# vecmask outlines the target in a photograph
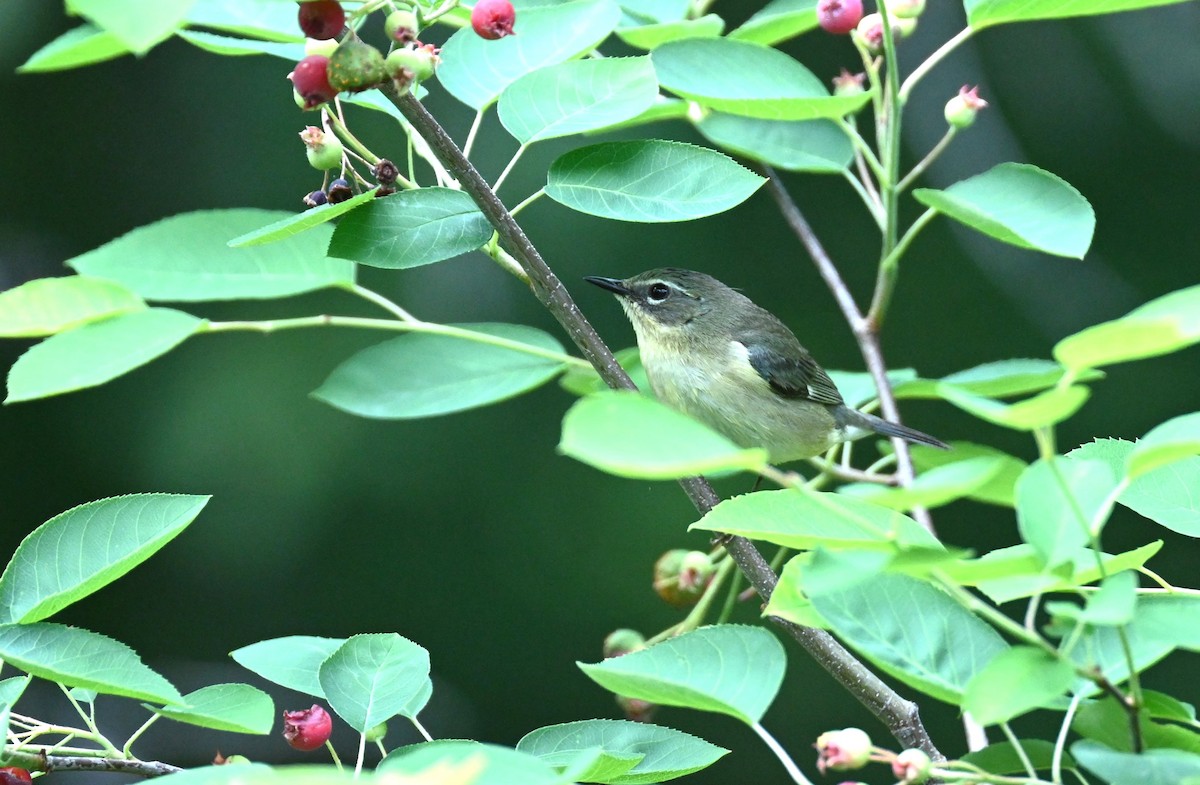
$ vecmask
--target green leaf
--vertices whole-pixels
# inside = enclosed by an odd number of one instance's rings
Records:
[[[1102,577],[1094,550],[1082,547],[1071,554],[1070,562],[1048,571],[1039,554],[1030,545],[1022,544],[992,551],[979,559],[966,561],[944,568],[943,572],[964,585],[975,585],[995,603],[999,604],[1024,597],[1053,592],[1069,591],[1094,582]],[[1156,541],[1136,549],[1115,555],[1101,554],[1105,574],[1140,567],[1161,549],[1163,541]]]
[[[569,392],[580,397],[609,390],[608,386],[600,377],[593,367],[589,366],[571,366],[560,380],[560,385]],[[640,360],[640,354],[637,346],[615,351],[614,357],[639,389],[646,392],[650,389],[645,370]]]
[[[709,111],[696,127],[708,140],[728,150],[785,170],[835,174],[843,171],[853,159],[853,147],[845,132],[830,120],[795,121],[791,120],[770,120]]]
[[[645,50],[652,50],[667,42],[689,38],[708,37],[718,37],[724,31],[725,23],[723,19],[715,14],[708,14],[694,19],[685,19],[628,27],[619,27],[616,31],[617,36],[628,45]]]
[[[1027,712],[1047,705],[1064,694],[1072,684],[1075,678],[1074,669],[1069,663],[1051,656],[1043,650],[1028,646],[1015,646],[996,655],[967,684],[962,705],[978,723],[984,726],[1006,722]]]
[[[0,337],[38,337],[51,335],[93,321],[145,308],[144,300],[113,281],[75,276],[65,276],[32,280],[0,293]]]
[[[1171,530],[1192,537],[1200,537],[1200,501],[1193,490],[1200,486],[1200,457],[1189,457],[1151,470],[1135,478],[1117,499],[1119,503]],[[1105,460],[1117,476],[1124,475],[1129,457],[1135,447],[1134,443],[1116,439],[1100,439],[1069,452],[1066,457]]]
[[[653,223],[691,220],[726,211],[744,201],[764,183],[764,179],[716,151],[683,143],[657,140],[607,142],[576,149],[558,158],[550,166],[545,194],[564,205],[584,213],[617,220]]]
[[[1063,366],[1053,361],[1037,359],[1010,359],[987,363],[948,375],[939,380],[913,379],[897,386],[894,392],[898,398],[941,398],[943,390],[948,387],[969,394],[994,398],[1004,398],[1038,392],[1056,386],[1068,371]],[[1090,371],[1075,376],[1078,381],[1089,381],[1104,377],[1101,372]]]
[[[499,98],[498,116],[507,131],[523,144],[597,130],[637,117],[653,105],[658,95],[658,86],[649,56],[637,57],[593,59],[567,62],[538,69],[518,79],[506,88]]]
[[[127,54],[130,50],[114,35],[90,24],[84,23],[62,34],[30,56],[28,60],[16,69],[18,73],[39,73],[70,69],[106,61]]]
[[[332,229],[325,226],[262,247],[230,249],[228,240],[259,230],[272,222],[293,218],[294,213],[243,208],[239,209],[196,211],[175,216],[138,228],[66,263],[82,274],[115,280],[147,299],[181,301],[276,298],[354,282],[354,266],[346,261],[324,258]]]
[[[113,3],[109,0],[66,0],[68,13],[85,17],[98,27],[112,34],[133,52],[140,55],[168,37],[182,25],[191,7],[197,0],[126,0],[122,3]]]
[[[423,647],[395,633],[382,634],[363,634],[352,636],[320,665],[319,680],[332,709],[355,730],[362,732],[397,715],[413,718],[423,709],[431,694],[429,654]]]
[[[162,308],[149,308],[120,315],[101,321],[93,322],[50,337],[26,351],[11,368],[8,377],[8,403],[36,399],[78,390],[102,384],[137,368],[166,353],[192,335],[202,330],[208,322],[179,311]]]
[[[541,67],[563,62],[593,49],[613,31],[620,18],[620,8],[609,0],[576,0],[557,5],[523,8],[517,19],[513,35],[492,41],[482,39],[468,26],[452,35],[441,50],[441,63],[438,69],[438,81],[456,98],[476,110],[483,109],[497,99],[506,87],[522,76]]]
[[[1130,720],[1128,709],[1111,696],[1106,696],[1100,700],[1085,701],[1080,707],[1070,728],[1082,737],[1105,745],[1117,751],[1133,752],[1129,730]],[[1144,708],[1138,711],[1137,718],[1142,742],[1145,748],[1171,748],[1200,754],[1200,735],[1194,728],[1186,728],[1153,721],[1151,712]],[[1192,724],[1192,719],[1182,719],[1184,723]],[[1163,698],[1174,700],[1159,693],[1154,693]]]
[[[1127,474],[1132,480],[1152,471],[1179,461],[1190,459],[1200,453],[1200,411],[1171,419],[1154,428],[1136,444],[1128,459]]]
[[[1200,286],[1195,286],[1162,296],[1134,310],[1119,319],[1095,325],[1061,340],[1054,348],[1054,357],[1071,369],[1078,370],[1161,355],[1191,346],[1200,341]]]
[[[21,696],[31,680],[31,675],[15,676],[0,680],[0,738],[8,738],[11,710]],[[6,762],[6,757],[0,748],[0,763]]]
[[[912,193],[916,200],[980,232],[1010,244],[1055,255],[1082,259],[1090,246],[1095,226],[1095,216],[1092,207],[1078,191],[1057,176],[1028,164],[1002,163],[986,172],[956,183],[945,189],[917,189]]]
[[[1090,535],[1098,535],[1111,510],[1110,494],[1117,487],[1117,480],[1108,465],[1101,461],[1044,459],[1033,463],[1022,475],[1016,484],[1016,507],[1018,526],[1023,540],[1033,546],[1048,568],[1053,568],[1071,559],[1075,552],[1090,541]]]
[[[229,240],[227,245],[232,248],[259,245],[284,239],[336,218],[374,199],[377,188],[373,188],[342,202],[336,203],[328,203],[293,214],[260,228]]]
[[[759,722],[777,693],[786,668],[786,657],[782,646],[770,632],[762,628],[737,625],[707,626],[663,641],[648,648],[593,664],[577,663],[584,673],[603,687],[615,693],[660,704],[723,713],[750,724]]]
[[[304,43],[304,37],[297,25],[295,7],[290,3],[282,3],[277,0],[197,0],[186,15],[188,25],[210,28],[241,36],[273,41]]]
[[[901,575],[883,574],[845,591],[812,597],[813,605],[834,631],[846,644],[890,675],[935,698],[957,705],[963,700],[967,683],[996,656],[1009,647],[996,631],[942,592],[920,580]]]
[[[1102,581],[1098,591],[1088,595],[1086,606],[1082,608],[1070,602],[1048,601],[1045,606],[1048,613],[1057,618],[1098,626],[1120,626],[1128,624],[1134,619],[1138,583],[1136,575],[1131,569],[1105,577]]]
[[[180,704],[183,700],[177,690],[161,676],[143,664],[135,652],[124,644],[102,635],[82,629],[44,622],[27,624],[0,624],[0,660],[39,678],[94,690],[102,694],[115,695],[164,704]]]
[[[772,592],[767,604],[763,611],[763,616],[780,618],[802,626],[828,630],[829,624],[817,613],[803,587],[805,575],[810,563],[809,554],[803,553],[794,556],[786,562],[780,574],[776,587]]]
[[[852,408],[862,408],[869,402],[877,400],[878,394],[874,380],[868,372],[853,372],[834,370],[828,370],[829,375],[842,394],[845,404]],[[888,370],[887,375],[888,382],[894,387],[901,385],[917,378],[916,370],[909,368]]]
[[[809,550],[817,547],[869,549],[892,552],[916,548],[940,549],[940,543],[914,520],[895,511],[858,499],[840,494],[793,489],[754,492],[724,500],[688,528],[734,534],[794,549]]]
[[[551,765],[566,766],[581,753],[591,750],[601,750],[602,756],[591,771],[575,776],[579,781],[609,783],[613,785],[649,785],[676,778],[704,769],[728,753],[725,749],[683,732],[646,723],[621,720],[586,720],[543,727],[526,734],[516,745],[515,749],[541,758]],[[605,766],[614,764],[614,769],[625,768],[619,775],[598,777]],[[625,765],[631,758],[636,762],[632,767]]]
[[[1182,2],[1186,0],[964,0],[963,5],[967,12],[970,27],[978,30],[990,26],[1003,23],[1108,14],[1123,11],[1154,7]]]
[[[229,654],[237,663],[267,680],[287,688],[320,698],[326,697],[318,677],[320,665],[341,646],[345,643],[345,639],[310,636],[288,636],[258,642],[235,650]]]
[[[566,785],[562,776],[543,760],[511,748],[465,740],[438,740],[399,747],[386,756],[376,769],[376,774],[393,775],[424,775],[428,781],[456,785]],[[453,779],[455,772],[445,773],[445,767],[462,766],[465,774]],[[436,777],[426,772],[437,772]],[[409,781],[405,776],[400,782]]]
[[[908,488],[894,488],[874,483],[857,483],[844,486],[838,492],[897,510],[906,510],[917,506],[932,507],[940,506],[968,496],[991,481],[1006,465],[1002,458],[991,456],[982,456],[953,462],[922,472]]]
[[[1157,719],[1162,719],[1177,722],[1195,724],[1197,717],[1195,707],[1164,693],[1153,690],[1143,690],[1143,704],[1148,716]]]
[[[586,397],[575,403],[565,415],[559,447],[560,452],[602,470],[619,476],[648,479],[669,479],[742,470],[755,471],[766,464],[766,451],[759,449],[743,449],[709,427],[646,396],[626,391],[603,391]]]
[[[386,269],[405,269],[449,259],[478,248],[490,239],[494,230],[469,196],[461,191],[436,186],[404,191],[376,200],[340,220],[329,244],[328,255]]]
[[[939,386],[939,394],[944,400],[977,417],[991,423],[1016,430],[1029,431],[1053,425],[1074,415],[1090,397],[1090,389],[1081,385],[1071,385],[1067,387],[1056,387],[1029,398],[1010,404],[964,392],[953,386]]]
[[[146,707],[156,713],[174,720],[197,726],[230,732],[265,735],[271,732],[275,718],[275,708],[272,699],[264,692],[246,684],[233,683],[210,685],[183,696],[183,706]]]
[[[983,749],[963,755],[961,760],[970,763],[991,774],[1028,776],[1022,757],[1027,757],[1036,770],[1047,770],[1051,769],[1056,747],[1052,742],[1040,739],[1020,739],[1021,753],[1008,741],[991,744]],[[1067,768],[1074,768],[1074,761],[1068,753],[1062,756],[1062,767]]]
[[[424,333],[406,334],[362,350],[339,365],[312,395],[325,403],[359,416],[387,419],[402,419],[435,416],[500,402],[541,385],[563,370],[562,361],[540,354],[560,354],[564,349],[555,338],[537,329],[521,325],[480,323],[443,326],[466,334],[462,337]],[[515,347],[530,347],[531,352]]]
[[[729,34],[730,38],[769,46],[799,35],[817,27],[816,0],[773,0],[752,16],[743,24]]]
[[[598,133],[634,128],[655,122],[675,120],[685,120],[688,116],[688,103],[680,99],[666,97],[660,94],[650,108],[636,117],[601,130]]]
[[[453,258],[485,244],[492,237],[492,225],[466,193],[448,188],[428,187],[413,191],[402,191],[372,202],[339,222],[329,245],[329,256],[336,257],[391,270],[402,270]]]
[[[1071,751],[1076,760],[1104,781],[1116,785],[1188,785],[1200,777],[1200,755],[1173,749],[1152,749],[1138,754],[1118,752],[1096,742],[1082,739],[1071,746]]]
[[[237,56],[267,54],[296,62],[305,56],[304,46],[298,43],[290,43],[226,36],[202,31],[182,30],[175,34],[186,41],[206,51],[223,56]]]
[[[57,515],[30,533],[17,548],[0,579],[0,623],[40,621],[114,581],[157,552],[192,522],[211,497],[167,494],[138,494],[89,502]]]
[[[854,96],[831,96],[821,81],[797,61],[780,51],[766,46],[727,38],[693,38],[664,44],[653,51],[652,56],[660,84],[670,91],[711,109],[732,114],[776,120],[836,119],[855,112],[871,99],[867,93]]]
[[[956,441],[951,443],[952,450],[948,451],[922,446],[914,446],[911,451],[915,467],[923,473],[937,467],[982,457],[990,457],[1000,462],[1000,468],[988,481],[970,491],[966,497],[977,501],[1011,507],[1015,505],[1015,483],[1028,464],[1023,461],[989,446],[968,442]]]

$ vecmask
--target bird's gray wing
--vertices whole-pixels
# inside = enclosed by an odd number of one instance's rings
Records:
[[[776,394],[786,398],[801,398],[828,405],[841,405],[844,401],[834,382],[812,357],[797,342],[794,347],[788,346],[786,352],[771,348],[753,333],[746,333],[735,339],[746,347],[750,364],[754,369],[769,385]]]

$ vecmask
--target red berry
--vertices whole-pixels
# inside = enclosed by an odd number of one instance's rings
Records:
[[[21,785],[25,783],[32,783],[32,778],[30,772],[25,769],[17,767],[2,767],[0,770],[0,785]]]
[[[472,10],[471,17],[472,27],[479,36],[485,39],[494,40],[502,38],[513,33],[513,26],[515,19],[515,10],[510,0],[479,0]]]
[[[296,90],[303,99],[305,108],[312,108],[330,100],[338,93],[330,84],[327,71],[329,61],[327,57],[319,55],[309,55],[299,62],[289,76]]]
[[[313,704],[312,708],[305,710],[284,712],[284,738],[293,748],[303,751],[311,751],[323,745],[330,738],[332,727],[332,719],[328,712],[318,704]]]
[[[322,40],[334,38],[339,34],[345,25],[345,14],[340,3],[335,0],[313,0],[299,4],[298,21],[301,30],[310,38]]]
[[[817,7],[818,22],[821,28],[832,34],[847,34],[857,26],[863,15],[862,0],[818,0]]]

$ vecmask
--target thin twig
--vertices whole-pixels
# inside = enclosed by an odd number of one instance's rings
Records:
[[[131,760],[122,758],[58,755],[48,755],[38,751],[9,751],[6,755],[6,764],[34,771],[52,772],[57,771],[97,771],[120,772],[146,777],[164,776],[180,771],[180,767],[165,763],[154,761]]]

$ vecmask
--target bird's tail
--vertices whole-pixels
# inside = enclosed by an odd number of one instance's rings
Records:
[[[845,424],[849,426],[863,428],[884,436],[900,438],[910,442],[928,445],[941,449],[950,449],[949,445],[938,439],[927,434],[900,424],[891,422],[870,414],[847,408],[844,409]]]

